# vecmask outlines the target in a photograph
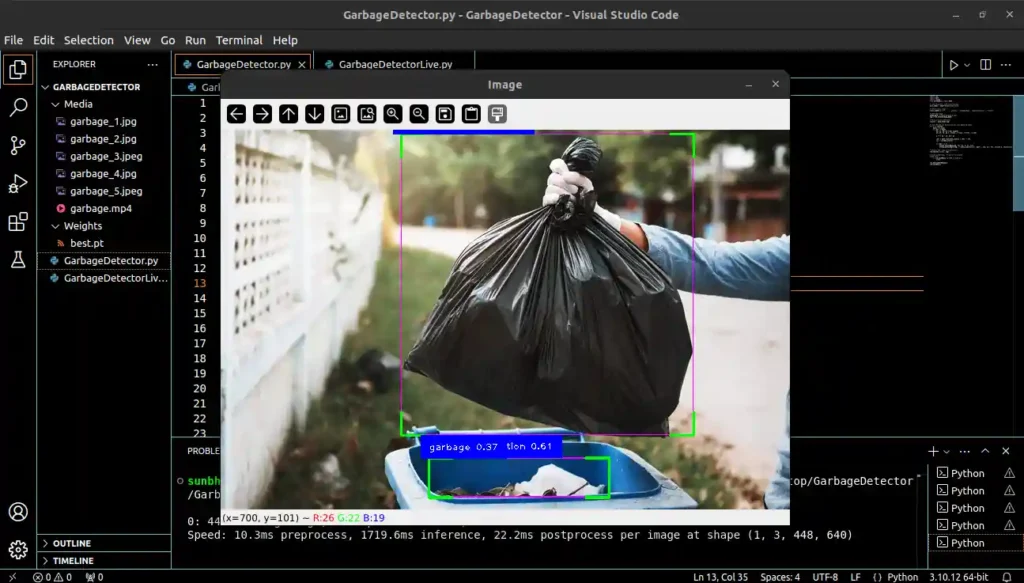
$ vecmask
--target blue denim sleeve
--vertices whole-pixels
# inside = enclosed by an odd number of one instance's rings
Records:
[[[748,300],[771,301],[788,301],[790,285],[790,238],[786,236],[759,241],[728,243],[695,238],[653,225],[640,224],[648,240],[650,257],[669,275],[677,289],[687,292]]]
[[[687,292],[746,300],[775,301],[788,301],[790,285],[790,238],[786,236],[759,241],[724,243],[695,238],[653,225],[640,224],[647,238],[649,255],[670,277],[677,289]],[[775,473],[768,486],[764,498],[765,506],[770,509],[790,509],[790,399],[787,391],[785,434],[778,448],[778,459]]]
[[[773,509],[790,509],[790,485],[791,477],[790,462],[791,458],[790,443],[790,401],[789,392],[787,392],[786,401],[786,415],[785,434],[778,450],[778,458],[776,472],[767,488],[764,500],[766,508]]]

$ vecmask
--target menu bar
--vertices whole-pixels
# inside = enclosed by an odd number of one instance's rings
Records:
[[[837,0],[824,2],[792,1],[589,1],[567,0],[544,2],[525,0],[504,2],[462,1],[419,2],[415,1],[376,2],[264,1],[255,10],[233,0],[204,1],[202,11],[205,30],[195,32],[196,47],[237,47],[238,38],[252,37],[264,47],[275,45],[275,38],[241,32],[269,27],[282,31],[308,29],[311,16],[328,29],[349,30],[709,30],[714,29],[769,30],[827,29],[834,30],[925,30],[947,29],[1018,30],[1024,27],[1024,15],[1013,2],[950,2]],[[159,0],[140,2],[59,2],[27,1],[0,4],[1,35],[20,35],[26,44],[30,35],[51,34],[53,46],[85,47],[106,44],[158,46],[164,41],[150,29],[127,35],[143,22],[155,22],[167,29],[195,30],[195,13],[180,2]],[[102,30],[119,32],[104,36]]]

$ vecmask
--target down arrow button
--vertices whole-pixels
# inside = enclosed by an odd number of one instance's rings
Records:
[[[325,118],[325,109],[323,105],[317,104],[310,104],[305,106],[305,115],[306,123],[311,124],[320,124],[324,122]]]

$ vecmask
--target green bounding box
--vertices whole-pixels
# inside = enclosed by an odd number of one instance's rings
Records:
[[[439,495],[434,492],[433,481],[433,463],[458,461],[465,462],[493,462],[498,460],[458,459],[449,459],[427,458],[426,463],[426,486],[428,499],[433,500],[446,501],[458,498],[478,498],[473,495],[465,496]],[[581,460],[588,461],[604,462],[606,466],[605,470],[606,482],[606,494],[594,495],[586,495],[581,498],[588,500],[607,500],[611,499],[612,486],[611,481],[612,477],[611,460],[610,456],[586,456]],[[570,459],[580,460],[581,458],[553,458],[549,460],[525,459],[509,459],[503,460],[510,463],[549,461],[554,461]]]
[[[400,410],[399,415],[398,425],[399,429],[400,437],[408,439],[414,439],[419,437],[419,434],[404,431],[404,411]]]
[[[604,461],[606,464],[607,477],[606,478],[606,494],[600,495],[586,495],[584,499],[591,500],[607,500],[611,499],[611,494],[612,490],[611,486],[612,470],[611,458],[608,456],[586,456],[584,460],[591,461]]]
[[[695,437],[696,433],[696,411],[691,411],[691,425],[689,433],[670,433],[669,436],[671,438],[691,438]]]
[[[678,137],[690,137],[691,162],[696,159],[696,140],[697,142],[696,132],[670,132],[668,135]],[[691,425],[689,433],[670,433],[669,438],[693,438],[696,434],[696,414],[695,407],[692,407],[691,416]],[[693,398],[695,403],[695,394],[696,390],[694,386],[694,394]],[[695,333],[691,328],[691,334]],[[690,235],[696,236],[695,232]],[[695,338],[692,344],[695,344]],[[691,181],[694,179],[691,176]],[[695,346],[692,347],[695,351]]]
[[[450,500],[455,497],[451,495],[436,495],[433,491],[431,484],[432,469],[433,462],[448,461],[454,461],[450,459],[442,459],[428,458],[427,461],[427,484],[426,484],[428,499],[433,500]]]
[[[689,137],[691,145],[691,158],[696,158],[696,132],[669,132],[668,135],[676,137]]]

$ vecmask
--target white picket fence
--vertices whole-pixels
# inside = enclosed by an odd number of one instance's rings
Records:
[[[276,461],[292,423],[303,423],[310,401],[321,393],[329,372],[342,353],[343,337],[358,325],[358,315],[369,297],[380,252],[384,197],[342,160],[335,160],[310,134],[280,131],[240,131],[222,141],[221,225],[223,230],[221,264],[222,507],[234,509],[252,508],[260,502],[271,482]],[[339,245],[347,248],[348,260],[339,264]]]

